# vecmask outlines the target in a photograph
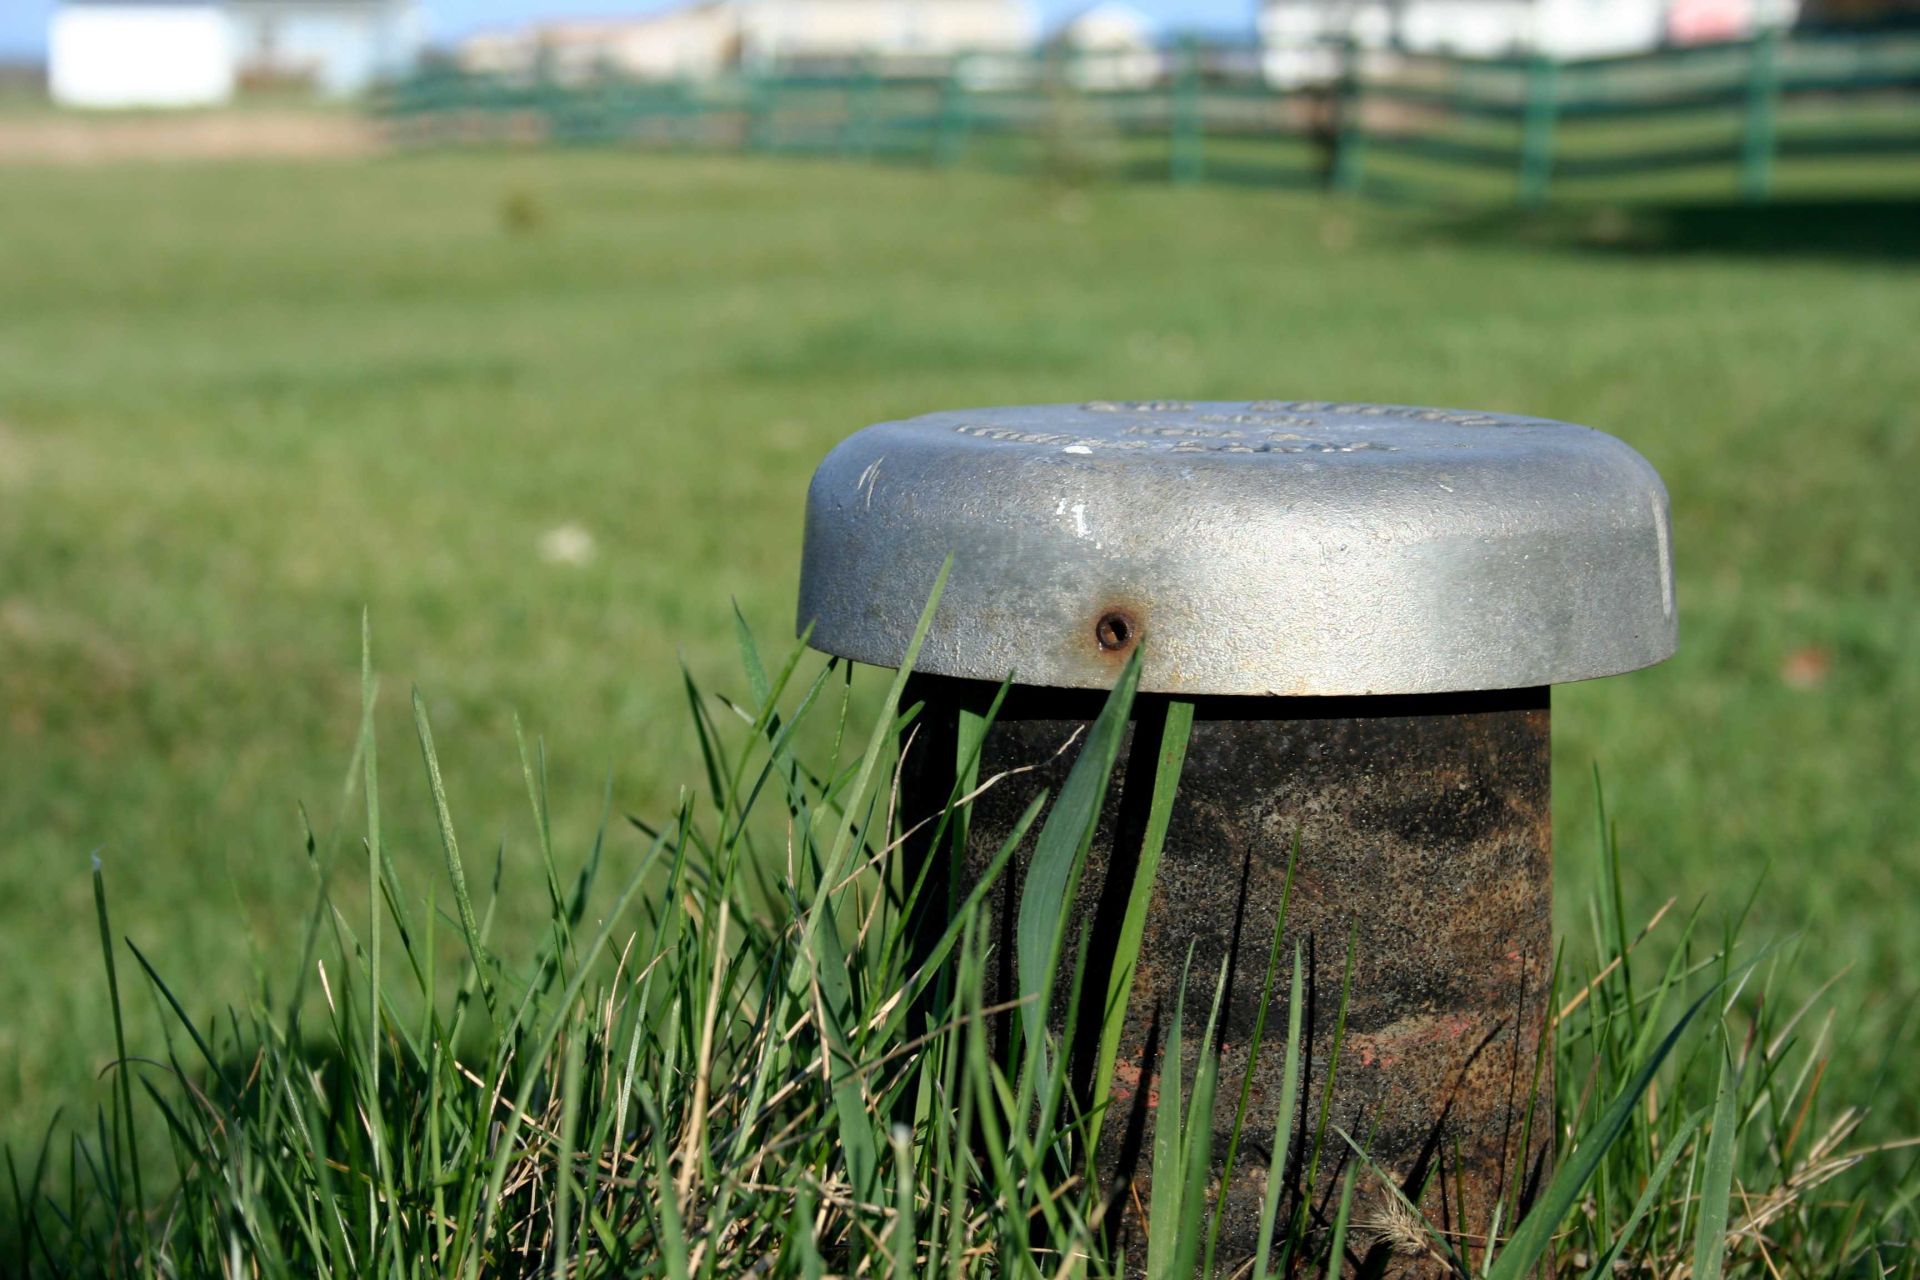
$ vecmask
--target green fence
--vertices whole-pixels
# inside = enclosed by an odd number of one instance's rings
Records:
[[[1512,199],[1536,205],[1558,192],[1683,179],[1693,190],[1720,188],[1760,201],[1774,193],[1781,165],[1799,163],[1828,189],[1920,185],[1920,33],[1847,36],[1767,33],[1750,40],[1599,60],[1470,59],[1328,50],[1320,82],[1291,88],[1269,83],[1258,48],[1187,45],[1168,51],[1096,56],[966,56],[935,64],[860,64],[662,84],[601,74],[564,83],[550,77],[426,72],[392,89],[379,106],[395,141],[404,146],[519,143],[638,145],[1125,173],[1183,183],[1214,180]]]

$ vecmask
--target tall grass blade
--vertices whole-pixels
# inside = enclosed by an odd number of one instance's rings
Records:
[[[520,1048],[536,1062],[543,1059],[559,1035],[591,971],[592,964],[606,946],[616,923],[649,873],[665,842],[657,838],[605,915],[601,927],[582,954],[576,972],[559,999],[557,1007],[539,1032]],[[529,1101],[540,1080],[540,1073],[529,1066],[524,1072],[508,1120],[494,1141],[493,1164],[482,1196],[483,1213],[476,1238],[483,1241],[489,1237],[501,1190]],[[463,1247],[473,1240],[471,1219],[463,1217],[454,1247],[455,1257],[464,1257],[464,1272],[470,1276],[478,1274],[480,1260],[477,1254],[463,1254]]]
[[[1640,1223],[1652,1206],[1680,1157],[1691,1149],[1690,1140],[1707,1113],[1701,1110],[1688,1117],[1679,1128],[1666,1136],[1667,1149],[1648,1177],[1642,1192],[1624,1223],[1612,1233],[1612,1241],[1587,1274],[1587,1280],[1611,1280],[1615,1273],[1615,1264]]]
[[[1253,1280],[1265,1280],[1273,1273],[1270,1269],[1279,1205],[1287,1173],[1287,1158],[1297,1106],[1303,1027],[1303,968],[1300,944],[1296,943],[1288,1006],[1288,1022],[1280,1101],[1276,1114],[1267,1179],[1261,1212]]]
[[[835,928],[821,929],[813,939],[821,960],[814,970],[815,1016],[825,1047],[833,1105],[838,1122],[846,1173],[855,1195],[863,1201],[873,1197],[879,1169],[878,1149],[851,1030],[857,1017],[847,973],[848,961]]]
[[[1357,923],[1350,923],[1346,949],[1339,1003],[1336,1009],[1332,1040],[1326,1061],[1319,1114],[1307,1158],[1305,1183],[1297,1222],[1300,1229],[1304,1229],[1312,1198],[1317,1193],[1320,1163],[1331,1124],[1332,1106],[1345,1039],[1351,999],[1357,937]]]
[[[1096,1149],[1108,1108],[1119,1043],[1132,990],[1149,906],[1191,731],[1194,707],[1190,702],[1169,701],[1155,768],[1150,806],[1135,875],[1114,953],[1104,1005],[1092,1096],[1095,1108],[1087,1141],[1089,1149]]]
[[[1219,1063],[1216,1035],[1230,957],[1223,957],[1204,1036],[1199,1045],[1199,1059],[1183,1134],[1184,1185],[1181,1192],[1177,1240],[1170,1277],[1194,1276],[1208,1221],[1208,1184],[1212,1175],[1211,1154]],[[1179,1104],[1177,1096],[1169,1104],[1176,1109]]]
[[[581,1042],[585,1034],[585,1027],[576,1025],[568,1037],[563,1055],[561,1124],[554,1168],[554,1199],[551,1271],[553,1280],[566,1280],[571,1271],[571,1255],[578,1180],[573,1169],[579,1128],[581,1078],[583,1070]]]
[[[1035,843],[1022,888],[1016,923],[1017,980],[1025,1037],[1030,1046],[1041,1045],[1074,894],[1094,834],[1127,723],[1140,670],[1141,649],[1136,647],[1095,721]]]
[[[667,1280],[690,1280],[690,1256],[683,1223],[675,1193],[668,1155],[660,1135],[661,1129],[657,1116],[652,1126],[652,1148],[654,1159],[653,1188],[659,1219],[659,1239],[661,1260]]]
[[[417,688],[413,693],[412,703],[417,734],[421,746],[448,875],[455,897],[458,916],[482,997],[491,1019],[495,1013],[493,987],[488,975],[488,965],[480,927],[473,908],[438,760],[423,698]]]
[[[917,1188],[910,1131],[904,1126],[894,1126],[890,1132],[896,1172],[895,1189],[895,1216],[890,1226],[892,1275],[900,1280],[906,1280],[916,1274],[917,1234],[915,1207]]]
[[[1218,1191],[1208,1231],[1207,1249],[1202,1265],[1203,1275],[1211,1275],[1220,1232],[1224,1223],[1228,1198],[1264,1040],[1265,1030],[1280,958],[1300,846],[1300,837],[1297,830],[1289,856],[1280,909],[1277,914],[1253,1029],[1248,1045],[1248,1056],[1227,1148],[1222,1164]]]
[[[808,971],[818,965],[817,943],[818,934],[834,921],[837,898],[832,889],[844,876],[854,838],[860,799],[867,794],[885,747],[895,732],[894,719],[908,678],[935,613],[953,563],[950,555],[938,573],[927,603],[875,721],[865,751],[843,801],[840,821],[819,879],[822,892],[806,913],[788,989],[792,995],[802,990]]]
[[[367,943],[366,982],[368,998],[365,1054],[366,1083],[363,1093],[376,1173],[388,1207],[398,1204],[400,1199],[387,1149],[388,1142],[381,1087],[382,1066],[381,1005],[384,994],[382,964],[381,875],[385,855],[381,820],[375,716],[377,685],[373,670],[369,612],[363,608],[362,619],[360,754],[366,819],[367,885]],[[378,1211],[370,1210],[370,1226]]]
[[[1328,1247],[1326,1271],[1327,1280],[1340,1280],[1345,1270],[1345,1247],[1358,1166],[1350,1166],[1345,1180]]]
[[[790,1231],[792,1246],[799,1256],[801,1280],[825,1280],[826,1268],[815,1238],[815,1202],[810,1188],[802,1186],[797,1195]]]
[[[108,983],[110,1008],[115,1040],[113,1131],[113,1160],[118,1164],[118,1154],[124,1146],[126,1157],[125,1165],[132,1192],[131,1211],[141,1224],[141,1246],[139,1252],[143,1269],[151,1273],[153,1264],[147,1213],[148,1202],[143,1187],[137,1123],[133,1110],[130,1075],[133,1065],[127,1053],[122,1002],[118,986],[101,857],[96,853],[92,860],[92,884],[97,923]]]
[[[1698,1012],[1721,989],[1718,981],[1685,1010],[1591,1127],[1583,1134],[1570,1158],[1556,1173],[1487,1270],[1487,1280],[1523,1280],[1545,1252],[1556,1230],[1573,1208],[1611,1146],[1627,1128],[1650,1082]]]
[[[1148,1210],[1148,1242],[1146,1274],[1149,1280],[1175,1280],[1181,1223],[1181,1201],[1185,1187],[1182,1133],[1183,1019],[1192,955],[1191,944],[1175,1001],[1175,1008],[1163,1048],[1159,1105],[1156,1109],[1150,1176],[1151,1183]],[[1152,1083],[1143,1076],[1138,1087],[1148,1089]]]
[[[1737,1122],[1738,1073],[1732,1061],[1731,1046],[1723,1043],[1712,1124],[1705,1157],[1693,1251],[1693,1280],[1720,1280],[1727,1249],[1726,1230],[1730,1210],[1733,1168],[1738,1149]]]

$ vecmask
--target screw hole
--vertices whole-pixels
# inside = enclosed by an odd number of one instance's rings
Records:
[[[1101,650],[1116,651],[1126,648],[1133,641],[1134,629],[1132,622],[1122,613],[1111,612],[1102,616],[1096,624],[1096,638]]]

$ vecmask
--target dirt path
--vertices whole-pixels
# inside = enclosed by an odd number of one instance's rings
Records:
[[[0,116],[0,163],[88,164],[132,160],[318,159],[366,155],[381,148],[380,130],[374,123],[353,112],[223,111],[136,115],[37,114],[12,118]]]

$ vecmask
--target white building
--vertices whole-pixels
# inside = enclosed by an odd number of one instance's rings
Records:
[[[566,82],[608,71],[644,79],[707,78],[744,65],[950,56],[970,52],[1014,51],[1031,47],[1036,27],[1026,0],[697,0],[693,3],[631,18],[539,23],[516,31],[477,34],[459,43],[459,65],[470,71],[515,74],[543,73]]]
[[[739,0],[743,55],[749,62],[820,62],[872,57],[941,57],[970,52],[1011,52],[1031,48],[1039,35],[1035,14],[1024,0]]]
[[[227,101],[237,82],[232,33],[223,6],[211,0],[68,0],[55,10],[49,27],[48,68],[50,92],[63,105],[100,108],[201,106]]]
[[[1338,71],[1337,45],[1349,37],[1364,52],[1394,51],[1473,57],[1546,56],[1560,60],[1647,52],[1669,44],[1733,38],[1749,33],[1758,22],[1791,23],[1798,0],[1264,0],[1258,20],[1267,79],[1283,86],[1328,79]]]
[[[713,0],[631,18],[609,18],[543,22],[513,31],[479,33],[460,42],[456,54],[461,67],[469,72],[517,75],[543,74],[563,82],[576,82],[604,72],[655,80],[710,78],[740,61],[740,25],[733,5]]]
[[[106,108],[202,106],[227,102],[242,83],[257,82],[306,87],[334,98],[351,96],[410,68],[424,45],[424,27],[412,0],[60,0],[49,29],[49,84],[55,101],[68,106]]]
[[[1069,56],[1069,74],[1080,87],[1093,90],[1137,89],[1151,86],[1163,78],[1166,62],[1156,42],[1154,22],[1139,10],[1116,0],[1101,0],[1067,17],[1048,37],[1047,46]]]

